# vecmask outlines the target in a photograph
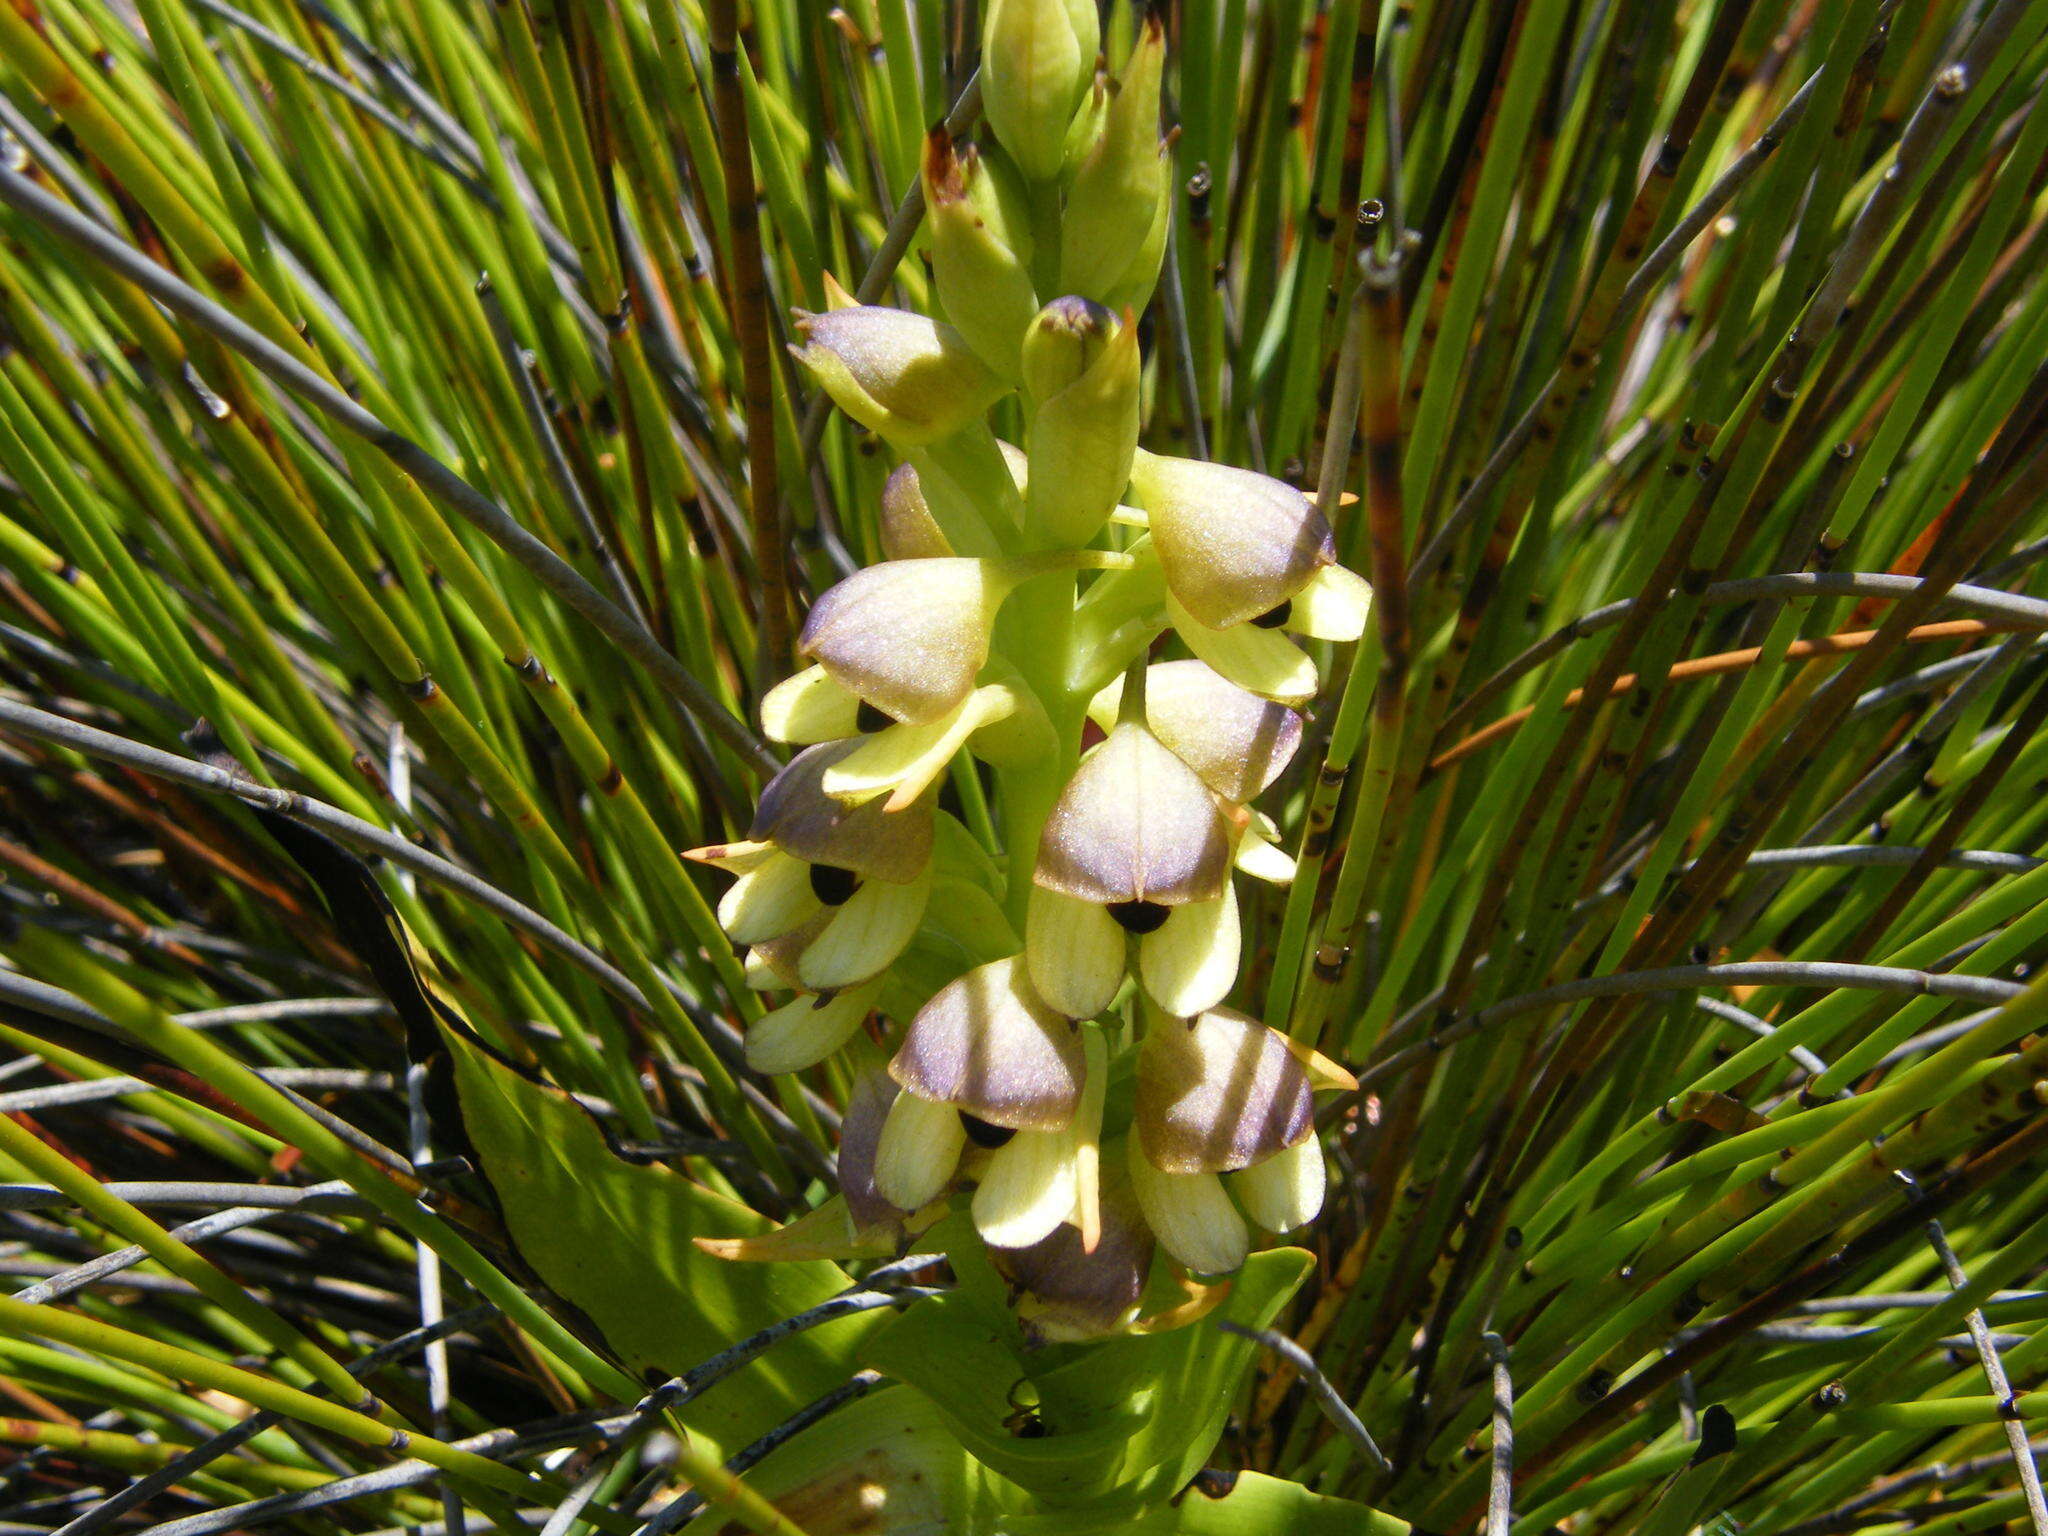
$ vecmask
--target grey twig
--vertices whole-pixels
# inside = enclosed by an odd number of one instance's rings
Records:
[[[1274,1329],[1253,1329],[1229,1320],[1219,1320],[1217,1326],[1224,1331],[1249,1339],[1285,1358],[1312,1390],[1321,1409],[1336,1427],[1362,1449],[1374,1466],[1384,1473],[1392,1473],[1393,1467],[1357,1415],[1320,1369],[1312,1355],[1294,1340]]]
[[[1507,1536],[1512,1524],[1513,1450],[1513,1386],[1510,1368],[1510,1350],[1499,1334],[1489,1331],[1483,1337],[1492,1368],[1493,1406],[1491,1463],[1486,1536]]]
[[[1735,985],[1774,985],[1830,989],[1853,988],[1958,998],[1999,1004],[2025,990],[2020,984],[1987,977],[1939,974],[1902,968],[1815,961],[1752,961],[1721,964],[1682,966],[1587,977],[1503,1000],[1432,1032],[1427,1039],[1400,1048],[1357,1074],[1360,1088],[1400,1074],[1420,1060],[1491,1025],[1522,1014],[1565,1003],[1702,986]]]
[[[726,1464],[726,1470],[737,1475],[751,1469],[774,1450],[842,1406],[868,1394],[885,1380],[878,1372],[863,1369],[839,1387],[821,1397],[737,1453]],[[635,1536],[663,1536],[689,1522],[706,1506],[703,1496],[693,1489],[668,1502],[643,1524]]]
[[[2040,1475],[2023,1426],[2016,1415],[2002,1416],[2005,1433],[2036,1536],[2048,1536],[2048,1499],[2044,1499]],[[2015,1398],[1995,1341],[1980,1308],[1973,1308],[1966,1314],[1966,1325],[1992,1393],[2004,1405],[2013,1405]],[[1968,1279],[1939,1221],[1929,1221],[1926,1232],[1952,1289],[1959,1291],[1967,1287]]]
[[[0,696],[0,727],[209,792],[226,794],[281,813],[315,827],[350,847],[379,857],[470,900],[585,970],[611,993],[638,1010],[650,1007],[641,989],[603,957],[540,914],[482,878],[404,838],[314,798],[295,792],[270,788],[222,770]],[[739,1034],[726,1019],[703,1008],[670,976],[662,975],[663,986],[728,1060],[740,1060]],[[739,1087],[758,1112],[784,1132],[788,1150],[815,1161],[823,1156],[760,1084],[740,1075]],[[106,1031],[108,1022],[55,989],[1,972],[0,987],[29,985],[37,991],[32,1004],[85,1027]]]

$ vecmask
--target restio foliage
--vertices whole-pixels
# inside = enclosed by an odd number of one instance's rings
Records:
[[[0,1532],[664,1532],[1467,1536],[2048,1532],[2035,1455],[2048,1394],[2048,588],[2048,5],[2002,0],[9,0],[0,9]]]

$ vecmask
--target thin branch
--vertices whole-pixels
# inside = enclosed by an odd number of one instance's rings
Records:
[[[1391,1473],[1394,1469],[1354,1411],[1323,1373],[1311,1354],[1292,1339],[1273,1329],[1253,1329],[1229,1320],[1219,1320],[1216,1326],[1225,1331],[1251,1340],[1285,1358],[1309,1385],[1324,1413],[1339,1430],[1363,1449],[1370,1461],[1383,1473]]]
[[[2015,1398],[1994,1339],[1980,1308],[1972,1308],[1966,1315],[1966,1325],[1989,1385],[2003,1407],[2003,1427],[2036,1536],[2048,1536],[2048,1499],[2044,1499],[2041,1477],[2025,1433],[2014,1409]],[[1968,1278],[1938,1219],[1927,1223],[1926,1233],[1952,1289],[1960,1292],[1968,1285]]]
[[[1513,1451],[1513,1385],[1510,1370],[1510,1350],[1499,1334],[1489,1331],[1483,1338],[1492,1369],[1493,1407],[1490,1480],[1486,1530],[1487,1536],[1505,1536],[1512,1529]]]

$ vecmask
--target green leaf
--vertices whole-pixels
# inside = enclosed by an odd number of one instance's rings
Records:
[[[1254,1473],[1214,1474],[1143,1511],[1100,1505],[1048,1510],[1020,1488],[977,1462],[953,1439],[952,1420],[927,1395],[909,1388],[891,1388],[854,1402],[777,1449],[749,1475],[749,1482],[810,1536],[859,1532],[863,1536],[1407,1536],[1408,1522],[1347,1500],[1324,1496],[1287,1480]],[[731,1521],[717,1528],[716,1536],[739,1536],[745,1527]]]
[[[809,1536],[859,1532],[861,1536],[990,1536],[1011,1530],[1017,1513],[1029,1505],[1023,1492],[986,1469],[954,1441],[943,1413],[923,1394],[901,1387],[885,1389],[845,1406],[774,1451],[749,1474],[748,1481]],[[745,1526],[731,1521],[716,1527],[716,1536],[742,1536]]]
[[[836,1266],[826,1262],[742,1264],[715,1258],[698,1248],[693,1239],[757,1234],[773,1224],[752,1211],[667,1168],[631,1164],[614,1155],[588,1114],[566,1095],[522,1076],[447,1028],[463,1117],[520,1256],[551,1289],[585,1313],[629,1371],[677,1375],[746,1336],[827,1299],[850,1283]],[[874,1321],[867,1313],[793,1335],[680,1411],[689,1426],[729,1449],[741,1446],[847,1379],[854,1350]]]
[[[1002,1523],[1003,1536],[1405,1536],[1412,1528],[1407,1521],[1349,1500],[1321,1495],[1289,1480],[1247,1472],[1196,1483],[1176,1500],[1135,1516],[1081,1511],[1015,1516]]]
[[[1132,1511],[1178,1493],[1204,1464],[1219,1436],[1255,1346],[1214,1326],[1223,1318],[1254,1328],[1268,1326],[1312,1266],[1310,1254],[1294,1248],[1256,1254],[1232,1282],[1229,1296],[1208,1316],[1170,1333],[1126,1336],[1085,1350],[1024,1348],[1005,1309],[962,1291],[923,1301],[878,1331],[865,1348],[867,1362],[929,1396],[962,1442],[983,1464],[1047,1502]]]

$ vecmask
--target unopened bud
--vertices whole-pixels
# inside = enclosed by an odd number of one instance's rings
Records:
[[[1128,485],[1138,435],[1141,362],[1135,331],[1102,306],[1078,297],[1062,297],[1047,305],[1033,320],[1022,344],[1025,388],[1036,404],[1027,438],[1028,458],[1041,469],[1029,477],[1025,488],[1028,526],[1060,545],[1086,544],[1107,520]]]
[[[1032,241],[1021,191],[996,159],[981,156],[970,146],[957,152],[943,125],[929,134],[922,168],[935,287],[948,319],[986,364],[1013,382],[1019,376],[1019,346],[1038,304],[1031,277]]]
[[[1009,387],[980,359],[957,330],[912,312],[874,306],[858,306],[815,314],[799,311],[796,328],[804,344],[791,349],[836,403],[848,415],[898,447],[918,446],[946,437],[977,418]]]
[[[1172,135],[1160,138],[1157,150],[1158,168],[1158,189],[1147,226],[1122,273],[1101,295],[1103,302],[1119,312],[1142,314],[1150,303],[1161,273],[1173,203]]]
[[[1155,15],[1147,20],[1113,86],[1097,140],[1080,161],[1067,194],[1061,222],[1060,282],[1067,290],[1102,299],[1128,281],[1137,251],[1131,236],[1135,228],[1147,231],[1168,191],[1159,133],[1160,85],[1164,54],[1164,28]]]
[[[1049,182],[1060,174],[1068,129],[1092,77],[1100,40],[1096,0],[988,0],[983,35],[982,65],[984,113],[997,138],[1028,178]]]
[[[889,475],[882,492],[879,531],[884,558],[890,561],[944,557],[955,553],[928,505],[917,469],[905,463]]]

